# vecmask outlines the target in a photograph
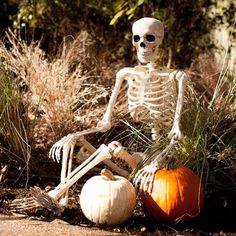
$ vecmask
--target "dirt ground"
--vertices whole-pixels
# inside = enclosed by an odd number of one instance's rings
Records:
[[[1,204],[2,208],[0,208],[0,235],[18,235],[22,236],[41,235],[104,235],[156,235],[154,228],[149,228],[147,220],[138,202],[134,215],[129,221],[120,226],[106,227],[101,228],[88,221],[84,216],[79,205],[79,195],[81,184],[77,184],[77,186],[71,189],[68,207],[66,207],[61,215],[57,215],[49,209],[39,208],[23,212],[24,213],[12,212],[11,213],[9,205],[13,200],[30,196],[30,189],[20,188],[15,189],[11,188],[2,188],[0,194]]]
[[[236,235],[236,196],[225,192],[223,196],[218,193],[211,193],[211,196],[206,196],[205,203],[202,211],[199,216],[190,221],[175,225],[167,225],[155,224],[149,219],[145,215],[142,209],[140,201],[138,199],[136,208],[133,217],[123,224],[119,226],[107,227],[98,227],[86,219],[80,208],[79,201],[80,192],[85,181],[92,176],[100,173],[100,168],[95,169],[84,176],[74,185],[70,189],[68,207],[65,208],[61,215],[55,215],[55,213],[47,209],[43,208],[25,212],[24,214],[14,213],[10,212],[9,205],[14,199],[20,199],[30,196],[30,187],[37,186],[43,190],[47,189],[58,184],[59,178],[52,178],[52,176],[58,176],[52,173],[52,170],[59,174],[57,167],[51,165],[50,168],[52,175],[48,176],[47,171],[38,173],[31,174],[27,182],[28,186],[26,189],[24,175],[20,181],[6,176],[5,180],[0,186],[0,235],[12,236],[51,235],[99,235],[111,235],[148,235],[152,236],[157,235],[182,235],[186,236],[191,235]]]
[[[123,225],[110,227],[98,227],[85,218],[80,208],[78,195],[79,191],[78,185],[71,189],[69,205],[60,216],[52,214],[53,213],[45,209],[41,209],[29,214],[21,214],[9,212],[6,204],[19,197],[27,196],[29,189],[21,188],[14,189],[12,188],[1,189],[0,202],[0,235],[15,236],[25,236],[38,235],[42,236],[47,235],[51,236],[60,235],[96,235],[101,236],[112,235],[148,235],[152,236],[157,235],[182,235],[186,236],[199,235],[236,235],[236,227],[234,210],[225,209],[225,212],[215,212],[209,214],[207,208],[197,217],[191,221],[176,225],[160,225],[154,224],[147,218],[143,212],[139,200],[135,210],[134,215],[129,221],[124,223]]]
[[[67,222],[55,219],[54,221],[50,222],[41,221],[39,220],[21,219],[18,217],[2,215],[0,213],[0,235],[3,236],[38,236],[38,235],[42,236],[46,235],[51,236],[61,236],[59,235],[68,236],[79,236],[77,235],[86,236],[93,235],[102,236],[119,235],[121,234],[96,228],[88,227],[74,226],[67,223]]]

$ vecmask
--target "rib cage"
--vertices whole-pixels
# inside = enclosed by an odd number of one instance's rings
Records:
[[[153,137],[157,137],[161,127],[171,127],[172,122],[173,120],[176,102],[176,89],[175,82],[169,78],[169,73],[161,74],[154,73],[152,72],[146,73],[140,72],[142,73],[132,73],[128,79],[129,88],[128,89],[128,108],[133,119],[137,121],[146,120],[152,123],[152,131]]]

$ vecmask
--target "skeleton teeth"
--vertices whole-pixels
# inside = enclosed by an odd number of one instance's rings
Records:
[[[149,56],[153,53],[149,51],[146,51],[138,53],[142,56]]]
[[[148,55],[148,53],[140,53],[142,57],[143,56]]]

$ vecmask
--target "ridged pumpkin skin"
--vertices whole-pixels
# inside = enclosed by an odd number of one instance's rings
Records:
[[[156,172],[153,190],[151,194],[141,191],[141,200],[143,208],[146,214],[153,220],[158,222],[167,223],[176,223],[180,221],[184,221],[192,218],[198,215],[203,205],[204,199],[204,193],[202,185],[199,178],[193,171],[186,167],[178,167],[180,168],[167,170],[168,169],[163,169]]]
[[[114,181],[106,177],[107,176],[95,176],[89,179],[84,185],[81,191],[80,199],[80,203],[82,211],[86,217],[88,219],[98,225],[106,225],[108,226],[121,224],[127,220],[132,216],[136,203],[136,194],[134,186],[128,180],[123,177],[114,174]]]

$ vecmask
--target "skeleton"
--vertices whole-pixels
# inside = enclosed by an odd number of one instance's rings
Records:
[[[136,174],[133,181],[136,186],[141,182],[141,187],[146,191],[152,191],[152,187],[154,175],[164,157],[167,155],[172,148],[183,136],[180,129],[180,118],[183,102],[184,90],[186,78],[186,74],[181,71],[175,71],[160,68],[155,64],[158,48],[163,39],[164,33],[164,29],[162,23],[154,18],[145,17],[140,19],[133,24],[132,31],[133,35],[132,40],[133,45],[136,49],[138,58],[141,64],[135,67],[127,67],[120,70],[116,75],[116,81],[105,113],[102,119],[95,128],[67,135],[53,145],[48,156],[59,162],[62,154],[62,159],[61,182],[56,188],[47,194],[55,200],[59,200],[60,205],[66,205],[68,200],[68,189],[82,176],[99,163],[103,162],[119,174],[127,177],[129,173],[123,170],[110,160],[113,156],[124,160],[134,169],[142,160],[142,156],[135,154],[131,155],[115,140],[108,145],[102,144],[97,150],[86,140],[84,136],[95,132],[105,132],[111,128],[112,111],[114,107],[119,92],[124,81],[128,82],[128,108],[132,118],[137,121],[145,120],[151,123],[152,127],[151,131],[153,140],[156,140],[161,129],[165,127],[170,129],[168,136],[170,140],[170,144],[153,160],[151,160],[141,169]],[[74,147],[77,142],[93,154],[78,167],[72,171],[72,162]]]

